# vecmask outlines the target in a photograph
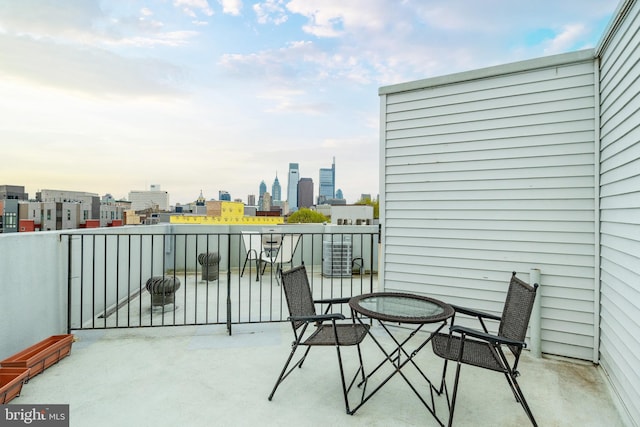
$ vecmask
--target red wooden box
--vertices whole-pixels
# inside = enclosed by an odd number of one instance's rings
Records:
[[[11,401],[14,397],[19,396],[23,385],[27,380],[29,375],[29,368],[0,367],[0,404],[5,404]]]
[[[4,367],[27,368],[30,370],[28,378],[33,377],[60,360],[70,354],[74,336],[70,334],[54,335],[0,362],[0,366]]]

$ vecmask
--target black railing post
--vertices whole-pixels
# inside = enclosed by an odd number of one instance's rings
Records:
[[[72,246],[72,240],[71,235],[65,235],[67,242],[68,251],[67,268],[67,281],[68,285],[67,294],[67,334],[71,334],[72,310],[72,306],[71,308],[72,300]]]
[[[227,325],[228,335],[232,335],[232,327],[231,304],[231,236],[229,233],[227,236]]]

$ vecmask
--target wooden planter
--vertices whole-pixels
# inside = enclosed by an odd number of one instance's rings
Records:
[[[29,368],[0,367],[0,404],[5,404],[9,402],[20,394],[23,384],[27,381],[29,374]]]
[[[54,335],[0,362],[0,367],[29,368],[28,380],[60,360],[70,354],[74,336],[71,334],[64,335]]]

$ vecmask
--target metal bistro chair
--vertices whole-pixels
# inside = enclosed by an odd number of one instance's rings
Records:
[[[247,262],[249,262],[249,266],[251,271],[251,262],[255,260],[256,268],[256,280],[259,280],[259,255],[263,250],[262,246],[262,242],[261,235],[256,232],[242,231],[242,237],[246,252],[245,260],[243,266],[241,273],[241,277],[243,276],[246,266]]]
[[[368,327],[352,321],[348,323],[337,323],[346,317],[340,313],[330,313],[332,304],[347,303],[350,298],[337,298],[313,301],[305,267],[303,265],[281,273],[282,284],[285,294],[290,314],[289,319],[293,328],[294,338],[291,351],[268,399],[271,401],[278,387],[284,380],[296,367],[301,368],[312,346],[330,346],[335,347],[338,357],[338,362],[346,410],[349,415],[350,411],[348,394],[359,375],[364,382],[365,377],[360,344],[367,334]],[[344,369],[340,350],[341,346],[356,346],[360,365],[348,386],[346,382]],[[301,358],[291,366],[291,362],[297,349],[301,346],[307,347]],[[316,314],[315,303],[328,304],[326,311],[322,314]]]
[[[448,426],[452,424],[458,388],[461,365],[466,364],[503,373],[516,399],[522,406],[533,425],[538,426],[516,379],[519,375],[517,369],[520,355],[522,350],[526,345],[524,341],[537,289],[538,284],[530,285],[517,278],[514,271],[510,282],[502,314],[498,316],[463,307],[453,306],[455,312],[449,334],[441,333],[436,334],[432,340],[432,346],[435,354],[445,359],[442,379],[439,392],[445,391],[450,412]],[[455,324],[455,313],[459,313],[477,318],[482,326],[482,331],[461,326]],[[445,379],[448,360],[457,363],[454,385],[451,400],[450,398]],[[483,319],[496,320],[500,322],[497,336],[489,333]],[[503,346],[507,347],[513,355],[513,360],[511,364],[503,351]]]
[[[274,264],[276,267],[276,280],[279,284],[279,277],[282,271],[283,264],[293,264],[293,256],[297,248],[300,238],[300,234],[285,234],[281,236],[280,245],[276,248],[263,249],[259,256],[259,261],[262,266],[261,274],[264,274],[267,264],[273,269]]]

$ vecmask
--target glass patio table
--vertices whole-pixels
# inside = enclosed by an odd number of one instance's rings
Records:
[[[405,381],[440,425],[444,425],[436,415],[434,397],[433,393],[437,390],[429,379],[413,360],[416,355],[431,339],[438,332],[445,326],[454,313],[453,307],[437,299],[415,294],[387,292],[378,292],[353,297],[348,301],[356,320],[363,324],[370,319],[377,320],[394,343],[393,348],[387,349],[375,336],[369,327],[368,333],[383,353],[385,357],[365,378],[358,386],[364,386],[362,401],[350,412],[353,414],[388,382],[394,375],[399,374]],[[430,398],[429,404],[401,369],[409,364],[414,367],[429,386]],[[383,367],[389,363],[393,368],[392,372],[378,384],[376,388],[366,395],[366,385],[370,378]],[[397,331],[389,328],[389,324],[405,324],[410,326],[410,332],[406,338],[399,340]],[[426,324],[436,324],[435,330],[421,336],[416,335]],[[415,337],[419,340],[417,346],[412,350],[408,350],[408,343]]]

